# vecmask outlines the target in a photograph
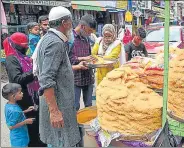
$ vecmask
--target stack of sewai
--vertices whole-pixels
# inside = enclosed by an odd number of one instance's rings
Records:
[[[161,126],[162,102],[162,97],[160,96],[151,89],[148,88],[147,85],[140,82],[139,76],[129,67],[123,67],[116,69],[107,74],[107,75],[100,84],[97,88],[96,96],[97,98],[97,111],[99,122],[102,128],[103,129],[110,132],[119,132],[125,135],[142,135],[147,134],[159,129]]]
[[[174,113],[174,115],[178,116],[179,118],[184,119],[184,53],[182,54],[181,54],[175,58],[170,62],[169,77],[169,90],[168,109]]]
[[[144,83],[149,85],[151,87],[149,88],[158,89],[162,89],[163,87],[163,79],[164,79],[163,77],[164,73],[164,69],[157,67],[150,67],[148,68],[144,71],[144,73],[145,77],[140,77],[141,81]]]

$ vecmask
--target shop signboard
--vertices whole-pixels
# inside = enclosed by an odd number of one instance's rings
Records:
[[[121,0],[123,1],[118,0],[117,2],[116,0],[116,8],[121,9],[127,9],[128,5],[128,1],[124,0],[125,1]]]
[[[157,7],[153,6],[152,9],[154,11],[160,13],[156,16],[159,17],[164,18],[165,14],[164,16],[164,9]]]
[[[165,12],[165,9],[153,6],[152,9],[154,11],[160,13],[156,16],[158,17],[163,18],[165,18],[165,14],[164,16]],[[170,15],[170,19],[174,19],[172,12]]]
[[[151,0],[153,1],[153,5],[158,7],[165,8],[165,0]],[[170,0],[170,5],[171,7],[174,6],[174,2],[176,2],[174,0]]]
[[[151,11],[151,7],[152,3],[150,0],[147,1],[143,0],[132,0],[132,7],[137,8],[138,7],[140,9],[150,9]]]
[[[65,0],[65,2],[61,1],[47,0],[2,0],[3,3],[9,3],[18,4],[37,5],[52,6],[62,6],[69,7],[71,5],[70,2],[66,2]]]

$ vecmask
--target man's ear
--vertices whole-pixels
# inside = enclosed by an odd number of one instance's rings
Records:
[[[62,20],[61,24],[62,24],[65,29],[67,26],[67,24],[65,20]]]

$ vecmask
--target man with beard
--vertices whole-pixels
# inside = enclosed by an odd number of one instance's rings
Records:
[[[40,44],[39,50],[37,52],[37,61],[39,74],[38,77],[40,85],[40,91],[39,89],[40,97],[40,123],[39,127],[40,133],[40,139],[47,144],[53,147],[70,147],[75,146],[80,140],[80,136],[79,129],[76,117],[76,111],[74,105],[74,78],[72,68],[67,53],[69,46],[67,42],[68,40],[67,35],[71,34],[72,26],[72,17],[70,11],[62,6],[52,8],[49,14],[49,22],[50,28],[47,34],[44,35]]]
[[[73,49],[72,47],[70,54],[69,52],[70,60],[72,65],[76,65],[80,63],[82,61],[91,61],[95,60],[91,55],[91,48],[89,40],[89,36],[95,31],[96,27],[96,22],[92,15],[88,14],[85,14],[81,19],[78,25],[73,31],[74,38]],[[75,104],[76,110],[79,110],[80,108],[80,102],[81,90],[83,94],[83,99],[85,107],[93,106],[92,105],[92,96],[94,80],[94,75],[92,69],[88,69],[86,70],[82,70],[74,71],[75,94]]]
[[[49,27],[49,23],[48,16],[44,15],[45,16],[40,16],[38,20],[38,22],[40,26],[40,35],[41,37],[46,34]]]
[[[148,55],[147,51],[144,44],[142,42],[143,39],[146,38],[146,31],[142,28],[138,28],[134,37],[132,41],[125,46],[126,57],[127,61],[131,60],[133,57],[138,56],[147,57]]]

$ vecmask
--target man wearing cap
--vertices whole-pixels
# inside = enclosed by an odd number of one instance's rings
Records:
[[[47,34],[44,35],[40,44],[39,50],[37,52],[37,62],[39,74],[38,77],[40,85],[40,91],[39,89],[40,97],[40,123],[39,127],[40,133],[40,138],[43,142],[52,146],[53,147],[71,147],[75,146],[80,140],[80,136],[79,129],[76,117],[76,111],[74,105],[74,78],[71,64],[70,63],[67,52],[68,50],[68,44],[67,42],[72,30],[72,25],[71,14],[69,10],[61,6],[51,8],[49,15],[49,22],[50,28]]]
[[[126,56],[127,61],[131,60],[132,58],[136,56],[140,56],[147,57],[148,55],[147,51],[144,44],[142,42],[143,39],[146,38],[146,31],[142,28],[138,28],[135,35],[133,39],[130,43],[125,46]]]
[[[77,27],[73,30],[74,38],[73,48],[71,49],[70,56],[70,60],[72,65],[76,65],[80,63],[81,61],[85,61],[94,60],[94,59],[91,55],[91,48],[89,38],[90,35],[95,31],[96,27],[96,22],[92,15],[88,14],[85,14],[81,19]],[[75,94],[75,104],[76,110],[79,110],[80,108],[80,103],[81,91],[83,94],[83,99],[85,107],[93,106],[92,105],[92,96],[94,80],[94,75],[92,69],[88,69],[86,70],[82,70],[74,71]]]

